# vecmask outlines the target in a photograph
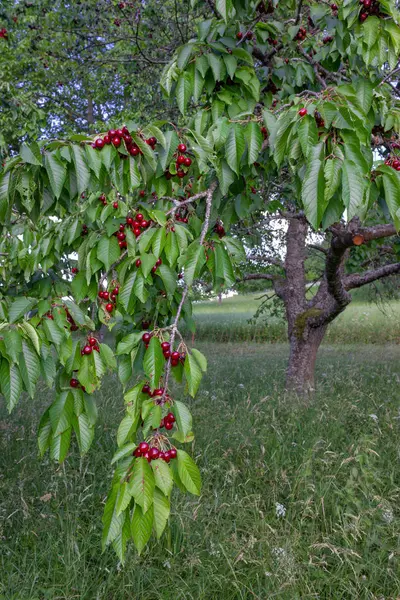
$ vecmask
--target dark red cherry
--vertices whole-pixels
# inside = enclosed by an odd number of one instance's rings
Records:
[[[142,341],[146,344],[148,344],[149,343],[151,338],[151,334],[147,332],[142,335]]]
[[[73,388],[77,388],[79,385],[79,381],[77,379],[73,378],[70,381],[70,386]]]

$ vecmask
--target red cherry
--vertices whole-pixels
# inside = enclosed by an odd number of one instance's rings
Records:
[[[73,274],[77,274],[79,272],[78,268],[74,267],[71,269],[71,271]]]
[[[143,227],[143,229],[146,228],[147,228],[150,223],[148,221],[144,220],[143,220],[140,225],[142,229]]]
[[[112,293],[110,297],[111,301],[114,302],[117,300],[117,295],[116,295]]]
[[[132,225],[134,221],[132,217],[127,217],[126,220],[127,225],[132,226]]]
[[[116,209],[118,209],[118,202],[115,201],[113,204],[113,208]]]
[[[147,394],[151,393],[150,385],[146,384],[142,387],[142,393]]]
[[[97,339],[93,337],[91,337],[88,339],[89,345],[93,347],[97,345]]]
[[[108,135],[112,138],[116,136],[117,134],[116,130],[112,129],[110,131],[109,129]]]
[[[184,171],[179,169],[176,174],[177,174],[178,178],[183,178],[185,177],[185,173]]]
[[[117,234],[117,239],[120,241],[122,241],[126,239],[126,235],[122,232],[120,230]]]
[[[84,345],[83,351],[85,355],[90,355],[92,352],[92,347],[88,345],[86,345],[85,347]]]
[[[140,236],[141,232],[142,231],[138,228],[134,228],[133,231],[133,233],[135,236],[136,237]]]
[[[135,146],[133,146],[129,151],[132,156],[137,156],[140,152],[139,148]]]
[[[100,149],[104,147],[105,143],[105,142],[102,138],[98,138],[95,142],[96,148]]]
[[[364,22],[368,17],[369,16],[368,13],[364,13],[364,12],[360,14],[360,18],[359,16],[361,22]]]
[[[127,248],[127,242],[125,241],[119,241],[118,243],[120,248],[123,249],[123,248]]]
[[[174,367],[178,366],[179,362],[179,359],[171,359],[171,363],[172,367]]]
[[[104,300],[108,300],[109,298],[109,292],[105,291],[103,292],[103,296],[102,296]]]
[[[108,134],[104,136],[103,141],[104,139],[104,144],[108,144],[107,145],[111,143],[111,138]]]
[[[135,263],[136,267],[140,268],[138,267],[140,267],[142,263],[141,259],[137,259]]]
[[[185,156],[181,155],[179,155],[177,159],[177,164],[181,165],[185,163]]]
[[[169,451],[166,451],[163,458],[165,462],[169,463],[171,458],[170,453]]]
[[[113,294],[118,295],[119,293],[119,287],[115,287],[112,291]]]
[[[161,343],[161,347],[163,351],[165,350],[169,350],[170,348],[170,343],[165,341]]]
[[[165,424],[165,429],[168,430],[172,430],[173,426],[173,423],[168,421],[166,421]]]
[[[142,341],[146,344],[148,344],[149,343],[151,338],[151,334],[146,332],[142,336]]]
[[[165,358],[165,359],[169,359],[170,357],[170,350],[165,350],[164,349],[163,354]]]
[[[176,448],[172,448],[169,450],[170,456],[171,459],[175,459],[177,456],[177,452]]]
[[[237,39],[239,40],[243,38],[243,34],[242,32],[238,32],[236,35]]]
[[[156,273],[157,269],[157,267],[158,266],[154,265],[151,270],[153,273]]]
[[[73,388],[77,388],[79,385],[79,381],[77,379],[73,378],[70,381],[70,386]]]
[[[102,299],[103,299],[104,292],[100,290],[98,293],[98,297]]]
[[[149,455],[152,460],[158,459],[159,457],[159,451],[157,448],[153,447],[149,449]]]
[[[174,414],[170,412],[166,415],[165,420],[169,422],[174,423],[176,419],[175,418]]]
[[[137,458],[142,456],[142,454],[139,447],[137,448],[136,448],[133,454],[133,456],[137,457]]]
[[[307,109],[305,108],[301,108],[303,109],[300,109],[298,113],[300,117],[304,117],[307,113]]]
[[[105,308],[108,313],[111,313],[112,312],[114,307],[113,304],[109,303],[107,304],[106,304]]]
[[[96,352],[100,352],[100,348],[97,344],[96,346],[95,344],[94,349]]]
[[[182,143],[178,145],[178,151],[182,153],[186,152],[187,148],[185,144]]]
[[[157,267],[161,265],[162,263],[162,262],[161,258],[158,258],[155,264],[156,267],[157,265]]]
[[[124,131],[122,129],[118,129],[116,132],[116,136],[121,137],[125,136],[124,135]]]
[[[119,231],[123,232],[125,228],[125,225],[124,224],[120,224],[119,229]]]
[[[164,391],[163,388],[158,388],[156,389],[155,389],[152,395],[155,396],[162,396]]]
[[[144,453],[148,452],[149,448],[149,444],[146,442],[141,442],[138,447],[139,447],[140,451],[144,454]]]
[[[151,458],[150,457],[149,452],[147,452],[143,454],[143,457],[146,458],[149,463],[151,462]]]
[[[140,213],[138,213],[135,218],[136,221],[140,223],[141,222],[142,222],[144,218],[142,214]]]
[[[145,197],[145,192],[146,191],[142,190],[139,192],[139,196],[141,197]]]
[[[164,452],[160,452],[159,455],[159,459],[164,460],[165,456],[165,453]]]
[[[179,352],[175,351],[171,353],[171,360],[179,360],[180,356]]]
[[[136,219],[133,223],[133,228],[135,229],[136,227],[136,229],[140,228],[140,224]]]
[[[117,136],[116,136],[112,138],[112,143],[115,147],[119,147],[121,143],[121,138]]]
[[[186,157],[184,161],[184,165],[188,167],[190,167],[192,163],[192,160],[188,157]]]

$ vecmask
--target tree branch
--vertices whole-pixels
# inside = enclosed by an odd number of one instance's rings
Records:
[[[363,273],[355,274],[351,274],[344,278],[344,286],[346,290],[358,288],[375,281],[391,275],[395,275],[400,274],[400,262],[398,263],[394,263],[382,266],[372,270],[367,271]]]

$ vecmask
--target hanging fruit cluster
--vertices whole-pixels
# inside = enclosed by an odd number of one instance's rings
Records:
[[[111,128],[107,133],[96,138],[90,145],[94,148],[100,150],[107,145],[113,145],[116,149],[121,146],[122,141],[124,141],[128,153],[132,156],[137,156],[143,153],[138,144],[134,140],[126,125],[121,128],[116,130]],[[154,150],[158,140],[153,136],[147,139],[140,133],[137,135],[148,145]],[[120,154],[120,158],[126,158],[125,154]]]
[[[363,22],[371,15],[374,15],[380,17],[385,17],[380,11],[380,4],[378,0],[360,0],[361,8],[359,16],[360,21]]]

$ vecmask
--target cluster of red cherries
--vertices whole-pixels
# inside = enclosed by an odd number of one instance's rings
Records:
[[[302,41],[306,39],[307,33],[306,29],[302,27],[300,27],[299,30],[294,39],[300,41]]]
[[[192,165],[192,161],[189,156],[184,156],[187,151],[187,147],[184,143],[180,143],[177,148],[177,152],[175,153],[176,159],[176,175],[179,179],[185,177],[186,173],[182,167],[184,166],[188,168]],[[167,171],[165,175],[168,180],[172,178],[173,176],[171,172]]]
[[[126,224],[119,224],[119,230],[113,234],[117,237],[120,248],[123,249],[127,248],[125,229],[127,227],[131,229],[135,237],[139,237],[144,229],[148,228],[152,224],[152,220],[146,220],[142,213],[137,213],[134,217],[130,216],[126,216]]]
[[[121,146],[122,141],[124,141],[127,150],[131,156],[137,156],[142,153],[142,152],[138,146],[134,141],[127,127],[125,126],[120,129],[110,129],[103,137],[99,137],[90,145],[94,148],[100,150],[106,145],[113,145],[116,149]],[[154,150],[158,140],[153,136],[147,139],[141,134],[138,135]]]
[[[87,344],[82,348],[81,353],[82,356],[91,354],[93,350],[100,352],[100,349],[98,341],[95,337],[88,337],[87,342]]]
[[[102,300],[104,300],[106,303],[104,307],[106,311],[106,312],[111,313],[113,312],[114,308],[119,292],[119,287],[117,286],[110,291],[112,292],[100,290],[98,293],[98,297]]]
[[[0,38],[8,39],[6,38],[8,38],[8,34],[7,29],[3,28],[1,29],[0,30]]]
[[[188,221],[188,218],[189,214],[188,210],[184,207],[181,208],[176,211],[175,216],[175,220],[179,222],[186,223],[187,225]]]
[[[322,128],[325,127],[325,122],[321,114],[317,111],[315,111],[314,116],[316,123],[318,128]]]
[[[164,356],[166,360],[171,359],[171,363],[172,367],[177,367],[180,361],[183,364],[185,362],[186,354],[185,352],[171,351],[170,343],[166,341],[161,343],[161,347]],[[152,396],[162,395],[163,391],[160,387],[160,390],[156,389],[152,394],[149,386],[144,386],[143,393],[148,393],[150,392]],[[145,345],[146,350],[153,334],[146,332],[142,336],[142,340]],[[157,393],[161,390],[161,394]]]
[[[88,226],[85,224],[83,224],[82,227],[81,236],[85,236],[88,235],[89,229],[88,231]]]
[[[163,460],[167,463],[169,463],[171,459],[175,459],[177,456],[177,452],[176,448],[172,448],[164,452],[155,447],[151,447],[147,442],[141,442],[138,446],[133,453],[136,458],[143,457],[147,459],[149,463],[153,460],[159,459]]]
[[[360,3],[362,6],[359,17],[360,21],[363,22],[371,15],[382,16],[380,12],[380,5],[378,0],[360,0]]]
[[[224,228],[220,221],[216,221],[218,222],[215,224],[213,229],[216,234],[221,238],[225,236],[225,232],[226,233]],[[253,187],[252,190],[254,189]],[[255,193],[254,191],[253,193]]]
[[[385,164],[391,167],[397,171],[400,171],[400,157],[396,156],[393,156],[393,157],[389,155],[386,159],[385,162]]]
[[[68,322],[70,325],[70,331],[74,332],[78,330],[79,328],[68,310],[64,305],[63,307],[66,313],[66,317]],[[49,311],[46,313],[46,317],[51,320],[55,320],[53,314]],[[53,307],[57,305],[52,305]]]

